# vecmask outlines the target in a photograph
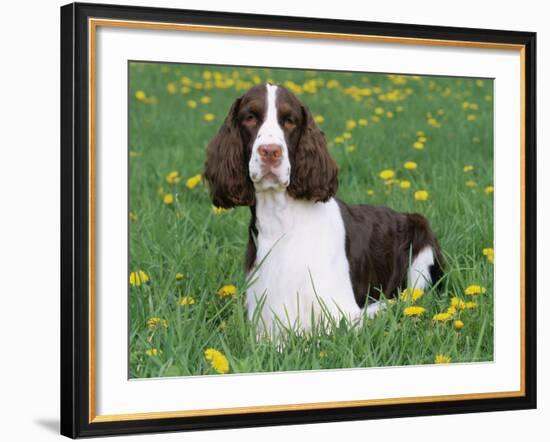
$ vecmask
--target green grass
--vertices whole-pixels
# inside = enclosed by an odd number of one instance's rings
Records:
[[[344,73],[270,69],[251,69],[209,66],[130,63],[130,141],[130,271],[143,270],[151,279],[145,284],[129,288],[129,309],[130,374],[131,378],[216,374],[203,354],[208,347],[221,351],[229,361],[230,373],[267,372],[329,368],[391,366],[433,363],[437,354],[449,356],[453,362],[487,361],[493,358],[493,267],[481,250],[493,245],[493,199],[484,189],[493,183],[492,81],[433,77],[393,77],[381,74]],[[243,266],[250,209],[241,207],[219,214],[214,213],[204,182],[189,190],[185,180],[202,172],[206,146],[217,130],[233,101],[257,81],[287,82],[294,90],[306,85],[298,96],[316,114],[324,117],[323,127],[331,153],[339,165],[339,197],[350,203],[368,203],[425,214],[437,234],[447,261],[446,275],[438,292],[428,292],[416,303],[427,310],[420,319],[404,316],[405,301],[389,304],[386,312],[354,329],[342,323],[328,334],[318,331],[307,337],[290,334],[282,350],[268,340],[256,341],[254,326],[247,321],[244,306],[245,276]],[[433,315],[446,310],[453,296],[476,301],[479,307],[458,312],[453,320],[438,325],[432,321]],[[411,187],[403,190],[398,183],[388,184],[377,175],[384,169],[395,170],[397,179],[410,181]],[[349,120],[368,119],[368,125],[350,129],[351,137],[339,142]],[[488,293],[474,297],[464,296],[464,289],[473,283],[486,287]],[[238,287],[237,295],[221,298],[216,292],[227,283]],[[149,328],[146,322],[155,317],[167,320],[167,327]],[[422,151],[413,147],[419,130],[428,138]],[[168,185],[165,175],[176,170],[182,181]],[[415,201],[414,194],[418,190],[429,191],[428,201]],[[464,323],[463,329],[456,333],[452,322],[459,317]],[[416,161],[417,170],[405,170],[402,163]],[[195,304],[182,306],[180,300],[191,295]],[[174,197],[172,205],[162,202],[167,193]],[[205,121],[204,114],[213,114],[213,121]],[[211,97],[211,103],[201,103],[200,98]],[[471,172],[464,172],[465,165],[475,166]],[[470,180],[476,181],[475,188],[465,185]],[[191,99],[198,104],[193,108],[186,103]],[[176,281],[178,271],[186,277]],[[154,347],[156,355],[146,352]]]

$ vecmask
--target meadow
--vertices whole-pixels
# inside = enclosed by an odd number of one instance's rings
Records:
[[[489,361],[493,360],[493,84],[491,80],[436,77],[130,62],[129,109],[129,242],[129,378],[241,373]],[[426,215],[438,237],[446,260],[445,275],[437,287],[423,293],[404,292],[397,300],[388,300],[385,312],[355,328],[341,322],[329,334],[319,330],[306,337],[290,333],[282,349],[266,339],[257,341],[254,326],[245,319],[244,296],[247,281],[243,266],[250,210],[246,206],[226,211],[213,207],[202,176],[206,145],[221,125],[233,101],[253,85],[268,81],[287,86],[309,107],[326,136],[330,151],[338,164],[340,186],[337,196],[349,203],[368,203]]]

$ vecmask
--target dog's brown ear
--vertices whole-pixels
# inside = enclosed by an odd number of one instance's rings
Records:
[[[290,152],[291,162],[291,177],[288,192],[293,198],[312,200],[316,202],[325,201],[335,195],[338,187],[338,171],[336,163],[329,154],[324,135],[315,123],[312,115],[307,107],[302,106],[303,123],[301,136],[297,147]]]
[[[214,205],[218,207],[229,208],[237,206],[249,206],[255,203],[255,194],[253,184],[249,177],[248,164],[249,159],[242,141],[237,119],[241,98],[237,98],[233,104],[223,124],[220,128],[216,136],[212,139],[207,148],[207,155],[204,175],[208,185]]]

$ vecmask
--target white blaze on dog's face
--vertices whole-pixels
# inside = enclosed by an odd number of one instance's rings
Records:
[[[265,114],[254,141],[252,147],[249,164],[249,173],[252,180],[257,191],[261,191],[269,189],[284,190],[289,185],[291,169],[289,157],[289,150],[285,138],[285,134],[279,122],[279,118],[277,104],[277,97],[278,87],[270,84],[266,84],[265,105]]]

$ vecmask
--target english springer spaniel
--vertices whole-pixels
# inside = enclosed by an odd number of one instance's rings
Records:
[[[251,281],[246,294],[248,318],[259,315],[258,332],[273,336],[281,326],[307,332],[317,322],[328,316],[338,319],[344,317],[352,321],[360,320],[364,307],[368,316],[372,316],[383,306],[378,300],[381,291],[388,297],[395,296],[402,287],[423,289],[440,277],[443,261],[439,245],[426,219],[418,214],[396,212],[388,208],[366,205],[349,205],[335,197],[338,185],[336,164],[329,154],[323,132],[316,126],[310,110],[283,86],[267,84],[254,87],[235,101],[217,134],[208,146],[205,173],[214,205],[225,208],[248,206],[252,209],[245,266]]]

